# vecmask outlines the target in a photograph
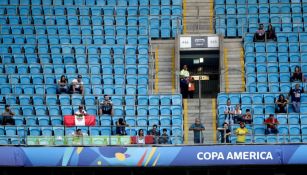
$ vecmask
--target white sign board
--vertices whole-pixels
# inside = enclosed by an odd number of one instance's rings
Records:
[[[219,37],[208,37],[208,48],[212,48],[212,47],[216,48],[219,47]]]
[[[191,48],[191,37],[180,37],[180,48]]]

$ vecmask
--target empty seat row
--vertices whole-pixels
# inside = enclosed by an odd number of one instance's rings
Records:
[[[294,3],[290,4],[286,3],[282,3],[262,4],[251,4],[247,3],[249,4],[236,4],[238,5],[233,4],[219,5],[215,5],[215,12],[217,15],[230,14],[270,14],[289,13],[293,13],[291,14],[306,12],[307,10],[307,5],[305,4],[301,5],[300,3]]]
[[[256,53],[250,52],[245,54],[245,63],[264,63],[266,62],[271,63],[275,62],[274,63],[278,62],[281,63],[290,63],[288,62],[295,63],[303,63],[307,61],[307,53],[303,52],[289,52],[291,53],[283,52],[279,53],[273,52],[266,52]],[[292,70],[292,65],[291,68]]]
[[[114,95],[112,94],[119,95],[137,95],[135,94],[142,95],[147,95],[147,90],[148,90],[146,85],[137,85],[139,86],[133,85],[92,85],[94,86],[88,85],[84,85],[84,94],[93,94],[98,95],[105,94]],[[17,95],[26,94],[30,95],[39,94],[56,94],[57,92],[57,86],[55,85],[20,85],[22,84],[16,85],[5,85],[1,84],[0,86],[0,90],[1,94],[19,94]]]
[[[0,5],[34,5],[32,6],[41,5],[48,6],[53,5],[58,6],[67,5],[71,6],[74,5],[78,6],[80,5],[93,6],[91,5],[103,6],[107,5],[108,6],[127,6],[127,5],[131,6],[135,6],[142,5],[140,6],[147,5],[171,5],[169,4],[176,5],[181,5],[182,1],[183,0],[3,0]]]
[[[110,26],[114,25],[119,26],[123,26],[127,25],[133,27],[131,26],[136,26],[142,21],[147,20],[143,18],[145,17],[122,17],[104,16],[105,17],[98,16],[94,16],[91,18],[87,16],[79,16],[81,17],[73,16],[63,16],[51,17],[47,16],[45,17],[41,16],[37,16],[29,17],[28,16],[24,17],[13,16],[5,17],[1,16],[1,24],[18,25],[32,25],[30,24],[39,25],[70,25],[79,26],[91,25],[95,26],[102,25]],[[170,20],[170,17],[167,18]]]
[[[280,32],[281,24],[285,25],[290,23],[294,23],[293,27],[299,26],[299,24],[303,25],[300,27],[304,27],[303,26],[304,21],[306,24],[307,16],[307,15],[303,14],[291,14],[293,15],[287,14],[270,14],[272,15],[267,14],[253,15],[249,14],[251,15],[221,15],[217,16],[216,22],[216,26],[220,26],[223,27],[227,26],[228,27],[245,26],[249,25],[250,30],[254,28],[258,23],[263,23],[265,24],[264,29],[267,29],[268,25],[268,23],[272,23],[273,27],[277,28],[276,29],[276,32]]]
[[[145,54],[149,54],[148,45],[112,45],[75,45],[65,44],[59,45],[53,44],[55,45],[38,45],[34,44],[22,45],[15,44],[13,45],[2,45],[0,52],[1,56],[3,54],[11,53],[16,54],[23,54],[21,53],[32,54],[36,53],[45,54],[49,53],[56,54],[65,54],[69,56],[73,54],[99,54],[106,55],[110,54],[113,49],[114,54],[118,55],[123,54],[128,55]]]
[[[258,73],[255,77],[252,78],[247,78],[247,84],[252,83],[253,80],[257,81],[256,82],[260,83],[264,83],[268,82],[273,83],[286,82],[284,83],[290,82],[290,74],[288,73],[280,73],[282,74],[274,73],[268,73],[270,74],[262,73]],[[254,78],[255,78],[257,79],[255,80]]]
[[[279,42],[277,43],[273,42],[270,42],[266,43],[245,43],[244,46],[245,49],[245,53],[252,52],[292,52],[307,52],[307,43],[299,42],[301,43],[295,42],[289,42],[291,43],[285,42]]]
[[[16,74],[14,73],[23,74],[35,73],[37,74],[42,73],[47,74],[51,74],[55,73],[58,75],[66,73],[72,75],[69,75],[69,78],[73,78],[73,74],[82,73],[86,74],[87,66],[75,65],[73,64],[69,65],[62,65],[58,64],[52,65],[44,65],[42,66],[38,64],[33,64],[29,66],[24,64],[6,64],[4,67],[6,75],[7,74]],[[149,69],[148,65],[144,64],[134,65],[136,64],[124,65],[119,65],[115,64],[114,66],[109,64],[103,65],[96,64],[90,65],[92,64],[89,65],[90,69],[90,74],[118,75],[131,74],[133,75],[138,74],[142,74],[147,75],[149,71]],[[0,67],[2,70],[3,68],[1,65]]]
[[[173,16],[165,15],[160,17],[158,16],[153,16],[149,18],[144,16],[138,17],[129,16],[128,18],[124,17],[116,16],[118,17],[109,16],[99,17],[101,16],[86,17],[80,16],[79,18],[75,16],[67,16],[69,17],[64,16],[52,17],[46,16],[45,18],[42,16],[25,17],[11,16],[7,17],[3,15],[0,19],[0,23],[7,27],[3,29],[3,32],[7,32],[8,26],[12,26],[9,32],[16,34],[21,30],[24,25],[24,29],[31,30],[26,27],[29,25],[33,25],[39,26],[46,25],[52,27],[56,25],[63,26],[68,26],[78,27],[90,25],[89,27],[94,26],[92,27],[104,25],[105,29],[109,29],[106,27],[111,27],[115,25],[117,26],[124,27],[127,25],[130,27],[144,26],[150,22],[151,24],[156,22],[161,23],[161,26],[168,25],[176,26],[174,19],[179,18],[179,16]],[[59,34],[62,30],[58,32]]]
[[[127,64],[125,65],[134,64],[148,64],[149,60],[149,56],[147,54],[137,55],[128,55],[126,56],[122,54],[118,55],[108,54],[104,55],[90,54],[91,55],[81,54],[71,55],[67,56],[67,54],[52,54],[52,56],[48,54],[2,54],[0,57],[0,62],[4,64],[8,64],[12,63],[19,64],[27,63],[30,64],[30,72],[32,73],[31,67],[42,67],[36,63],[44,65],[55,64],[53,65],[59,64],[63,64],[71,65],[77,63],[78,72],[88,73],[90,68],[91,69],[93,68],[91,67],[88,68],[87,63],[92,65],[99,64],[105,65],[110,64]],[[5,65],[0,65],[0,74],[4,72]]]
[[[70,95],[61,95],[49,95],[45,96],[39,95],[20,95],[16,96],[12,95],[7,95],[3,97],[7,105],[13,105],[18,104],[23,105],[27,105],[31,104],[36,105],[40,105],[44,104],[49,105],[56,105],[61,103],[61,98],[66,100],[65,104],[79,105],[81,103],[88,105],[97,105],[104,101],[104,96],[100,95],[86,95],[84,96],[76,94]],[[153,95],[145,96],[141,95],[137,97],[133,96],[111,96],[112,103],[115,105],[144,105],[175,105],[177,106],[182,104],[181,95]]]
[[[231,103],[234,104],[275,104],[276,99],[277,99],[280,94],[281,93],[254,93],[230,94],[220,93],[218,96],[218,97],[217,101],[220,106],[222,105],[226,105],[227,100],[230,99]],[[307,95],[305,94],[301,94],[301,101],[302,103],[306,103],[307,101]],[[288,95],[288,92],[287,92],[283,95],[286,96]]]
[[[87,25],[85,26],[62,26],[64,25],[58,26],[54,26],[36,25],[35,27],[31,25],[11,25],[13,26],[6,25],[2,25],[0,32],[0,34],[4,35],[11,34],[18,35],[22,34],[27,35],[42,35],[49,34],[54,35],[58,34],[63,36],[71,34],[72,35],[78,36],[82,34],[83,35],[97,35],[101,36],[102,35],[113,36],[117,33],[123,35],[121,36],[125,36],[124,33],[131,36],[136,35],[148,35],[148,21],[147,17],[145,22],[144,20],[139,26],[128,26],[127,28],[124,26],[119,26],[111,25],[107,25],[103,27],[102,25],[92,26],[92,27]],[[172,23],[172,25],[176,26],[176,23]],[[0,24],[1,22],[1,16],[0,18]],[[126,33],[125,31],[126,28]]]
[[[256,76],[256,72],[259,73],[268,73],[266,72],[273,73],[284,73],[286,74],[281,74],[285,76],[290,74],[287,74],[285,73],[292,72],[290,73],[294,72],[296,67],[300,67],[302,72],[307,72],[307,65],[306,63],[296,62],[290,63],[290,64],[285,62],[277,63],[270,62],[268,63],[264,63],[258,62],[260,63],[246,63],[245,66],[246,73],[255,73]]]
[[[216,0],[215,3],[216,4],[255,4],[260,3],[258,4],[277,3],[298,3],[305,2],[305,0],[276,0]]]
[[[0,8],[0,15],[11,15],[15,16],[20,15],[21,17],[30,15],[35,16],[45,15],[48,16],[52,15],[61,16],[77,16],[75,15],[84,16],[100,17],[103,16],[114,16],[116,13],[116,16],[123,16],[130,15],[128,16],[151,15],[181,15],[182,8],[181,5],[173,5],[175,6],[166,5],[160,6],[156,5],[149,6],[151,7],[146,6],[142,6],[138,7],[139,6],[127,7],[94,7],[96,6],[90,7],[89,6],[83,7],[76,7],[68,6],[70,7],[65,6],[59,7],[46,6],[42,8],[41,6],[32,6],[32,8],[27,7],[7,6],[8,7],[2,6]],[[51,17],[51,18],[57,18],[55,17]]]
[[[116,37],[112,36],[93,36],[89,35],[81,36],[74,36],[66,35],[68,36],[48,35],[49,36],[43,35],[0,35],[0,43],[7,44],[47,44],[45,43],[54,44],[74,44],[72,45],[79,44],[106,44],[110,45],[115,44],[130,44],[134,45],[138,44],[142,45],[144,44],[148,44],[148,36],[142,36],[144,35],[136,36],[123,36],[121,35],[126,35],[126,29],[124,29],[124,33],[119,33],[117,30],[117,35]]]

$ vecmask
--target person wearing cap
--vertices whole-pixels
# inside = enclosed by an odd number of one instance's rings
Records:
[[[84,84],[82,80],[82,75],[78,75],[77,78],[72,80],[72,93],[75,93],[84,94],[83,84]]]

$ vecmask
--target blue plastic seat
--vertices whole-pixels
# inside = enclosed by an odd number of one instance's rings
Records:
[[[280,73],[279,77],[280,81],[281,82],[285,83],[290,82],[290,74],[288,73]]]
[[[62,115],[72,115],[72,107],[70,106],[61,106]]]
[[[263,114],[263,105],[259,105],[261,104],[257,105],[253,105],[253,114]]]
[[[300,133],[300,125],[296,124],[297,125],[292,124],[290,125],[289,126],[289,134],[292,135],[299,135]]]
[[[38,124],[41,126],[48,126],[50,122],[49,117],[50,116],[39,116],[37,117],[38,121]]]
[[[286,93],[288,93],[290,90],[290,83],[280,83],[280,88],[281,92]]]
[[[241,103],[244,104],[251,104],[252,102],[252,96],[251,98],[250,94],[241,94]]]
[[[279,72],[289,72],[289,64],[287,63],[279,63]]]
[[[39,127],[29,127],[29,130],[30,136],[40,136],[41,134],[41,128]]]
[[[261,115],[253,115],[253,119],[254,129],[255,127],[255,126],[259,124],[263,124],[264,120],[264,118],[263,114]]]

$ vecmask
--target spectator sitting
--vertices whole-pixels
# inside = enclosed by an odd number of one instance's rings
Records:
[[[113,116],[114,112],[113,108],[113,104],[109,96],[108,95],[104,95],[104,101],[100,104],[99,111],[99,115],[108,114],[112,116]]]
[[[242,116],[242,121],[247,124],[251,124],[252,122],[252,115],[250,109],[246,109],[246,113]]]
[[[145,140],[144,133],[143,129],[139,129],[138,133],[137,142],[139,144],[145,144]]]
[[[235,109],[234,112],[234,118],[233,116],[234,123],[240,123],[238,122],[242,121],[242,112],[240,108],[240,106],[241,105],[237,104]]]
[[[229,137],[231,134],[231,130],[230,132],[229,126],[227,122],[224,122],[223,126],[224,127],[220,129],[221,135],[221,143],[230,143],[230,141]]]
[[[263,27],[263,24],[260,24],[258,29],[254,35],[254,40],[255,42],[260,41],[265,41],[265,31]]]
[[[71,84],[72,92],[73,93],[85,94],[84,93],[83,84],[84,84],[82,80],[82,75],[78,75],[77,78],[77,79],[72,80],[72,86]]]
[[[158,143],[158,140],[157,142],[159,135],[160,137],[160,134],[157,128],[157,125],[153,125],[152,129],[149,130],[149,135],[155,136],[154,137],[154,143]]]
[[[16,113],[12,112],[9,105],[5,105],[5,109],[3,113],[2,114],[3,119],[2,124],[5,125],[15,125],[15,119],[14,121],[13,117],[15,114]]]
[[[119,119],[116,123],[116,134],[119,135],[127,135],[125,128],[127,126],[128,126],[124,120],[123,118],[119,118]]]
[[[159,140],[159,144],[168,144],[169,142],[169,137],[167,133],[167,131],[164,127],[163,132],[160,137]]]
[[[303,75],[301,71],[301,69],[298,65],[297,67],[296,65],[295,70],[290,79],[291,82],[296,82],[294,81],[302,82],[303,80]]]
[[[276,109],[276,113],[286,113],[287,109],[286,109],[288,101],[289,100],[285,99],[284,95],[280,94],[278,98],[275,103],[276,103],[277,107]]]
[[[67,93],[68,91],[68,82],[65,76],[66,75],[62,75],[60,79],[59,81],[58,79],[58,90],[57,88],[58,94]]]
[[[275,32],[275,30],[271,24],[269,24],[268,29],[266,32],[267,38],[267,39],[271,39],[275,41],[277,40]]]
[[[75,115],[87,115],[87,112],[85,111],[83,106],[81,105],[79,105],[78,109],[79,110],[75,112]]]
[[[248,130],[245,126],[245,123],[244,122],[240,122],[240,127],[236,129],[235,134],[236,132],[237,138],[236,144],[237,143],[245,143],[246,139],[246,134],[248,134]]]
[[[230,124],[230,125],[234,123],[233,118],[234,113],[235,109],[234,108],[231,104],[230,98],[229,100],[228,98],[226,106],[224,107],[225,121],[226,122]]]
[[[270,117],[266,119],[264,123],[265,124],[267,125],[266,132],[265,130],[266,134],[277,134],[278,132],[277,125],[279,124],[278,120],[274,117],[274,114],[270,114],[269,116]]]
[[[298,84],[296,84],[295,87],[295,89],[292,89],[291,87],[289,94],[290,97],[291,95],[291,100],[294,112],[299,113],[300,111],[300,105],[301,93],[304,93],[304,89],[302,89],[304,88],[300,89],[300,85]]]
[[[88,136],[88,135],[87,133],[83,133],[81,129],[77,129],[76,131],[71,133],[71,136],[73,136],[73,144],[78,145],[82,145],[83,143],[83,136]]]
[[[88,134],[87,133],[83,133],[81,129],[77,129],[77,130],[71,133],[71,135],[77,137],[88,136]]]

